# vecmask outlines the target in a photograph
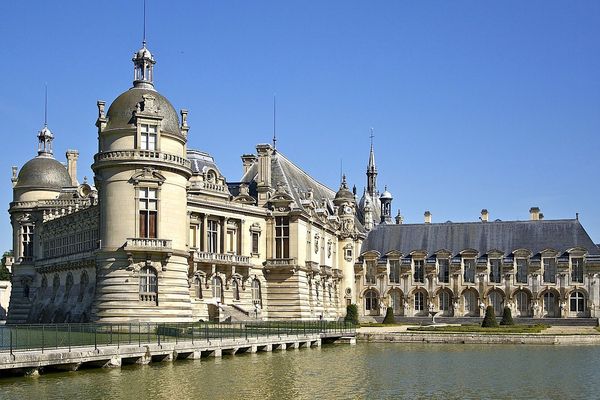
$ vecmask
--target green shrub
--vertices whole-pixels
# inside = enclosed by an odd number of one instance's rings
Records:
[[[344,320],[346,322],[353,323],[351,324],[357,325],[359,324],[358,317],[358,310],[356,304],[351,304],[347,306],[347,311]]]
[[[513,322],[511,310],[507,305],[505,308],[504,306],[502,319],[499,325],[514,325],[514,320]]]
[[[488,306],[486,309],[485,316],[482,322],[481,327],[484,328],[493,328],[498,327],[498,324],[496,320],[493,306]]]
[[[393,311],[392,307],[387,307],[386,313],[385,317],[383,321],[383,324],[394,324],[395,322]]]

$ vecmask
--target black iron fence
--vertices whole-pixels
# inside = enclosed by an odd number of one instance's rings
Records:
[[[285,339],[317,334],[327,336],[355,334],[355,326],[349,323],[332,321],[258,321],[254,322],[228,323],[197,322],[193,323],[160,323],[90,324],[38,324],[8,325],[0,326],[0,352],[11,352],[36,350],[43,352],[50,349],[71,349],[75,347],[92,347],[131,345],[153,344],[203,341],[207,342],[231,339],[274,338]]]

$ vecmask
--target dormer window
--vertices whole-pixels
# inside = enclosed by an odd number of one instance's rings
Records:
[[[495,283],[500,283],[501,281],[501,270],[500,259],[491,259],[490,262],[490,274],[489,276],[490,282]]]
[[[414,260],[414,281],[418,283],[424,283],[424,262],[423,258],[418,260]]]
[[[157,150],[157,125],[145,124],[140,124],[140,149],[145,150]]]
[[[543,269],[544,267],[543,276],[543,281],[546,283],[556,283],[556,259],[554,258],[544,258],[543,261]]]
[[[579,283],[583,283],[583,258],[579,257],[575,257],[571,259],[572,268],[571,271],[571,280],[574,282]]]

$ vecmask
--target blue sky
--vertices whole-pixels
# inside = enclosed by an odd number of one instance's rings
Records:
[[[272,140],[272,96],[277,95],[278,149],[313,176],[334,189],[339,186],[340,159],[350,182],[363,191],[369,144],[369,127],[374,127],[380,190],[387,184],[406,222],[422,222],[424,210],[431,210],[434,222],[477,220],[481,208],[488,208],[492,219],[527,219],[530,206],[539,206],[547,218],[574,218],[576,211],[594,241],[600,242],[599,131],[600,127],[600,2],[596,1],[426,1],[412,2],[390,1],[147,1],[147,44],[156,56],[155,81],[157,89],[178,108],[189,108],[190,146],[210,152],[230,182],[241,177],[240,154],[252,152],[257,144]],[[89,166],[97,147],[96,100],[110,101],[132,85],[131,55],[140,47],[142,32],[142,1],[114,1],[2,2],[0,6],[0,135],[4,143],[4,156],[0,158],[0,203],[7,208],[12,195],[10,179],[12,165],[21,165],[36,154],[36,134],[43,124],[44,83],[49,89],[49,126],[55,134],[55,153],[62,162],[67,147],[80,150],[79,179],[92,176]],[[9,218],[6,212],[1,222],[0,249],[11,248]]]

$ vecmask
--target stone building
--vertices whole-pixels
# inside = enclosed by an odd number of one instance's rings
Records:
[[[404,224],[401,214],[392,219],[392,193],[378,190],[374,148],[371,142],[366,174],[367,184],[360,200],[344,177],[337,192],[316,181],[271,144],[257,144],[255,154],[241,155],[242,168],[240,181],[228,181],[209,152],[188,148],[188,111],[178,111],[154,88],[154,57],[144,44],[133,56],[134,86],[118,96],[107,109],[105,101],[97,101],[97,126],[98,151],[92,163],[93,183],[77,181],[78,151],[66,151],[66,166],[54,158],[53,134],[46,125],[38,134],[38,155],[18,169],[13,167],[13,199],[9,207],[15,257],[8,323],[174,321],[261,319],[337,319],[343,317],[347,305],[356,303],[363,317],[382,315],[389,305],[397,316],[424,316],[433,310],[447,316],[478,316],[488,303],[500,314],[505,305],[512,307],[514,315],[526,317],[598,317],[600,252],[577,220],[544,220],[538,208],[531,208],[531,221],[489,221],[489,213],[484,209],[478,222],[434,224],[428,211],[423,224]]]

